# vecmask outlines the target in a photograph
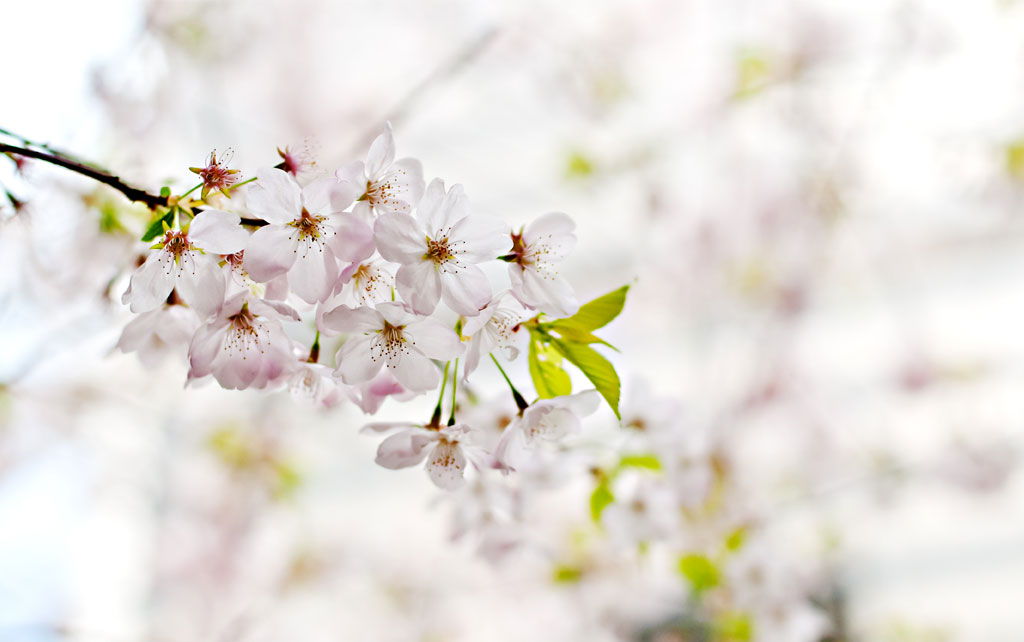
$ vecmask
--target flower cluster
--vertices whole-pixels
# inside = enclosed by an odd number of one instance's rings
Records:
[[[559,439],[580,429],[579,417],[594,412],[601,398],[596,391],[571,395],[561,356],[580,368],[617,412],[618,382],[596,372],[607,364],[593,361],[591,330],[617,316],[623,301],[596,312],[601,322],[591,328],[595,310],[583,314],[571,286],[556,270],[575,245],[574,222],[565,213],[548,213],[515,231],[499,219],[473,211],[463,187],[435,179],[427,185],[418,159],[397,159],[390,125],[373,141],[366,158],[329,173],[308,170],[315,164],[284,151],[280,165],[258,169],[248,181],[213,152],[205,168],[191,168],[203,182],[158,210],[144,240],[155,241],[132,275],[122,300],[138,316],[126,327],[119,345],[152,363],[164,350],[187,346],[190,383],[212,378],[225,389],[289,389],[297,397],[330,407],[347,399],[371,415],[388,396],[403,400],[441,388],[434,415],[422,423],[369,424],[369,431],[390,433],[380,445],[377,460],[383,467],[400,468],[424,462],[433,482],[444,489],[462,485],[467,467],[514,471],[537,441]],[[516,359],[527,340],[531,370],[540,400],[530,404],[508,379],[517,418],[496,439],[456,418],[456,391],[490,354]],[[482,266],[507,264],[507,278],[498,283]],[[321,341],[339,344],[332,364],[329,353],[321,355]],[[449,383],[451,414],[444,425],[441,411]],[[187,197],[201,187],[201,201]]]

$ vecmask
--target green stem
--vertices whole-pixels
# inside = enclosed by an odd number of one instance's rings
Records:
[[[493,354],[489,355],[501,373],[506,382],[512,391],[513,397],[518,408],[521,411],[525,410],[529,405],[512,383],[510,379],[500,364]]]
[[[452,380],[453,383],[452,392],[451,413],[447,423],[448,426],[455,425],[456,393],[458,373],[458,358],[455,359],[455,365]]]
[[[319,354],[320,350],[320,334],[317,329],[315,336],[314,341],[311,347],[307,361],[309,363],[318,363]]]
[[[183,199],[196,190],[203,186],[203,183],[201,182],[180,196],[179,198]]]
[[[447,362],[444,370],[442,384],[437,404],[432,414],[431,423],[428,425],[437,427],[440,423],[441,411],[442,402],[448,377],[450,362]]]

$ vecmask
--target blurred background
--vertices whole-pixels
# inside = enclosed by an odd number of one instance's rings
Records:
[[[699,440],[715,498],[649,537],[633,532],[642,517],[590,514],[596,476],[590,462],[536,493],[501,533],[518,542],[514,552],[492,556],[478,526],[493,507],[483,485],[442,497],[419,469],[391,472],[372,463],[377,441],[357,433],[365,419],[351,404],[327,411],[304,407],[288,395],[185,388],[184,350],[152,366],[113,349],[130,314],[119,304],[145,215],[116,194],[53,166],[0,162],[0,410],[0,641],[173,642],[256,640],[841,640],[928,641],[1024,639],[1024,481],[1019,473],[1024,408],[1024,24],[1024,4],[1011,0],[718,1],[410,2],[96,0],[91,3],[5,0],[0,127],[98,163],[150,190],[191,187],[187,166],[201,165],[211,149],[234,148],[234,165],[247,174],[276,161],[276,147],[308,148],[328,170],[361,157],[386,120],[393,124],[399,155],[420,158],[427,176],[464,184],[474,209],[519,225],[549,210],[567,211],[577,222],[579,245],[562,269],[584,300],[633,283],[624,314],[605,330],[624,384],[622,428],[606,407],[589,419],[581,443],[592,452],[626,451],[651,420]],[[615,495],[627,498],[650,479],[628,470]],[[411,411],[394,403],[377,416],[408,419]],[[501,395],[500,379],[480,383],[483,396]]]

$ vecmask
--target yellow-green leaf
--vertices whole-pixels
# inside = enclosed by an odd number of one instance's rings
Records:
[[[588,346],[563,340],[552,339],[552,345],[585,375],[609,404],[617,418],[621,419],[619,408],[620,389],[621,385],[619,378],[612,364],[604,357]]]
[[[656,456],[652,454],[631,454],[620,457],[619,468],[644,468],[657,471],[661,470],[661,466],[660,462]]]
[[[561,355],[540,345],[538,341],[532,340],[529,349],[528,361],[530,374],[539,398],[550,398],[571,394],[571,379],[561,366]]]
[[[620,314],[624,306],[629,286],[626,285],[593,300],[580,307],[576,314],[570,317],[553,322],[551,325],[562,332],[561,328],[571,328],[582,331],[590,332],[606,325]]]
[[[591,515],[594,522],[599,522],[604,509],[609,505],[614,502],[614,495],[612,492],[607,479],[602,479],[595,488],[591,495],[590,500]]]
[[[165,223],[170,225],[173,219],[173,213],[169,210],[163,215],[154,220],[143,235],[141,241],[147,242],[163,235]]]
[[[700,593],[719,585],[719,572],[715,564],[705,556],[700,554],[688,554],[680,557],[678,564],[678,570],[690,583],[694,593]]]

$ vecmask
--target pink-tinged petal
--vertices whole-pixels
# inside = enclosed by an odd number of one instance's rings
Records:
[[[574,234],[575,228],[575,223],[567,214],[560,212],[550,212],[539,217],[526,226],[523,235],[524,242],[531,243],[543,238],[556,238]]]
[[[350,399],[355,403],[367,414],[375,414],[387,397],[401,395],[407,397],[411,394],[402,387],[386,369],[371,381],[354,388],[349,388]]]
[[[390,370],[397,381],[409,390],[418,392],[434,389],[440,381],[440,373],[436,365],[421,353],[416,350],[411,350],[401,355],[393,367],[389,364]]]
[[[407,214],[399,213],[390,213],[379,216],[374,225],[374,231],[377,247],[382,257],[388,260],[403,264],[412,263],[422,260],[427,250],[426,241],[426,236],[423,231],[413,218]]]
[[[446,192],[443,179],[438,178],[434,178],[427,186],[421,199],[417,207],[416,214],[417,220],[425,226],[428,221],[434,220],[442,216],[439,210],[444,206],[446,196]],[[437,230],[431,230],[433,233]]]
[[[124,327],[116,347],[126,353],[138,350],[149,343],[156,331],[160,316],[163,314],[163,310],[155,309],[137,316]]]
[[[442,439],[433,450],[427,460],[426,469],[431,479],[436,486],[446,490],[453,490],[462,486],[465,482],[464,476],[466,465],[466,459],[459,444]]]
[[[369,307],[352,308],[345,305],[340,305],[322,314],[322,329],[337,332],[371,332],[381,329],[383,325],[382,317],[379,312]]]
[[[350,206],[361,196],[365,193],[366,187],[365,181],[361,182],[339,181],[332,189],[330,193],[330,211],[337,212],[345,210]]]
[[[446,361],[453,359],[462,354],[464,346],[453,330],[434,318],[425,318],[410,324],[406,327],[403,334],[413,345],[415,349],[430,358]]]
[[[488,322],[499,308],[500,304],[506,293],[502,293],[492,298],[492,299],[487,305],[480,310],[479,314],[466,319],[462,329],[463,336],[475,336]]]
[[[584,417],[588,416],[597,410],[601,401],[600,393],[595,390],[587,390],[565,397],[562,405],[578,417]]]
[[[396,289],[401,296],[418,314],[425,315],[432,314],[442,294],[442,278],[434,262],[422,260],[404,265],[399,269],[396,275]]]
[[[328,223],[334,230],[335,234],[328,239],[328,243],[332,248],[336,256],[343,261],[350,262],[359,262],[370,257],[374,251],[374,230],[364,221],[351,213],[343,213],[330,217]]]
[[[355,216],[369,225],[374,225],[376,218],[371,205],[368,201],[365,200],[361,201],[357,201],[353,207],[351,213]]]
[[[451,237],[451,231],[459,221],[469,215],[469,206],[468,199],[461,184],[456,184],[451,187],[437,206],[424,211],[419,211],[418,216],[428,234],[432,236],[438,235]],[[432,188],[438,179],[431,183]],[[440,183],[442,190],[444,183]]]
[[[205,318],[215,314],[224,302],[226,287],[226,280],[225,275],[213,258],[193,253],[192,260],[193,270],[186,269],[179,271],[176,285],[178,291],[182,298],[200,317]]]
[[[177,269],[172,256],[164,250],[154,250],[147,258],[143,264],[135,270],[131,277],[128,290],[123,295],[122,302],[130,305],[131,311],[135,313],[148,311],[156,308],[163,304],[174,287],[175,279],[174,273]]]
[[[297,255],[298,241],[293,228],[283,225],[270,225],[259,228],[250,238],[243,256],[243,268],[255,282],[267,282],[287,272],[295,262]]]
[[[394,159],[395,153],[395,145],[390,122],[385,127],[383,132],[373,142],[367,155],[366,168],[366,173],[371,179],[376,180],[382,177],[386,169],[390,166]]]
[[[189,378],[197,378],[205,376],[212,372],[215,358],[220,354],[225,336],[226,321],[219,321],[202,326],[198,329],[192,339],[189,349],[189,355],[190,367]]]
[[[281,170],[273,168],[262,168],[257,171],[256,176],[257,180],[248,186],[246,204],[253,215],[272,224],[286,224],[299,216],[302,208],[301,195],[301,188],[291,175]]]
[[[416,320],[416,316],[410,312],[401,303],[387,303],[377,304],[376,309],[380,314],[383,319],[393,326],[406,326],[412,323]]]
[[[464,367],[463,372],[463,380],[466,380],[473,371],[478,367],[480,359],[482,355],[483,345],[483,334],[472,336],[469,342],[466,350]]]
[[[219,210],[209,209],[200,212],[190,224],[188,230],[188,237],[195,246],[207,252],[218,254],[233,254],[245,248],[250,234],[241,226],[239,217],[233,213]]]
[[[454,311],[465,316],[470,317],[478,315],[490,300],[492,294],[490,284],[486,276],[480,268],[475,265],[467,265],[455,273],[447,273],[442,274],[443,296],[444,302]]]
[[[286,299],[289,293],[287,274],[283,273],[267,282],[264,295],[264,299],[270,301],[282,301]]]
[[[409,467],[422,462],[426,454],[427,448],[434,440],[431,435],[422,430],[406,431],[388,437],[379,445],[375,461],[380,465],[389,469],[399,469]]]
[[[301,318],[297,311],[289,305],[279,300],[249,298],[249,307],[254,314],[279,321],[299,321]]]
[[[364,163],[361,161],[354,161],[344,166],[335,172],[335,177],[340,182],[349,183],[356,186],[362,186],[362,191],[356,197],[360,196],[365,192],[367,180]]]
[[[410,431],[423,428],[419,425],[411,423],[408,421],[392,421],[390,422],[373,422],[366,424],[359,430],[360,434],[391,434],[400,431]]]
[[[523,270],[519,265],[510,264],[509,274],[511,283],[511,292],[522,304],[558,318],[563,318],[571,316],[579,310],[579,303],[570,285],[557,274],[551,273],[542,276],[532,269]]]
[[[411,158],[404,158],[395,162],[387,175],[387,179],[392,184],[396,198],[412,207],[416,206],[424,194],[425,188],[422,166],[419,160]]]
[[[372,379],[380,370],[384,361],[380,359],[373,359],[370,350],[375,335],[357,335],[349,338],[342,346],[338,352],[336,358],[339,364],[334,374],[341,377],[342,381],[348,384],[358,384]]]
[[[510,231],[506,223],[495,217],[480,215],[471,215],[459,220],[452,231],[452,237],[464,243],[463,248],[460,252],[460,259],[473,263],[477,263],[494,260],[511,250],[511,242]]]
[[[314,245],[304,252],[299,254],[289,273],[289,283],[291,291],[302,300],[308,303],[317,303],[326,299],[330,294],[339,271],[339,265],[329,245],[321,247]]]
[[[315,216],[329,213],[336,210],[332,209],[331,198],[331,193],[339,184],[336,178],[328,176],[316,179],[301,189],[301,197],[303,205],[310,214]]]

